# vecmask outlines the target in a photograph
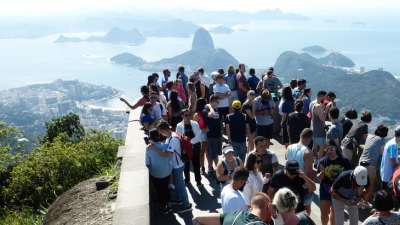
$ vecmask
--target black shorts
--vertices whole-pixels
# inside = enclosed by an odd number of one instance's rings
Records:
[[[285,124],[282,128],[282,140],[284,144],[290,143],[289,142],[289,137],[287,129],[287,127]]]
[[[257,136],[262,136],[266,138],[271,139],[273,135],[273,124],[269,125],[265,125],[267,126],[260,125],[257,125],[256,130]]]
[[[252,133],[256,132],[257,128],[256,122],[255,119],[250,119],[246,122],[248,122],[250,129],[250,133]]]

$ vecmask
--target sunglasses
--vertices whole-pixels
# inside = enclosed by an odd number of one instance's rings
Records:
[[[190,114],[184,114],[184,117],[190,117],[192,115]]]

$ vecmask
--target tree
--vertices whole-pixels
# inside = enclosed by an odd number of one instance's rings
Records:
[[[66,135],[68,141],[76,142],[81,140],[84,136],[85,135],[85,131],[82,125],[81,125],[79,116],[73,113],[69,113],[68,115],[50,120],[49,122],[46,122],[46,133],[43,139],[42,143],[49,142],[53,142],[53,140],[57,137],[62,134]]]

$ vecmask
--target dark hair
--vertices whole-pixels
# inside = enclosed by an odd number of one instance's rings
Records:
[[[395,137],[400,137],[400,130],[398,126],[395,130]]]
[[[330,108],[329,113],[330,117],[333,119],[338,119],[339,117],[340,112],[338,108],[336,107],[332,107],[334,108]]]
[[[180,65],[178,68],[178,72],[184,72],[185,68],[183,65]]]
[[[149,139],[155,142],[157,142],[161,140],[161,136],[157,129],[153,129],[149,131]]]
[[[153,108],[152,107],[152,104],[150,102],[146,102],[143,106],[141,112],[142,114],[149,115],[150,111],[149,113],[149,109]]]
[[[220,75],[224,75],[225,74],[224,69],[220,68],[219,70],[218,68],[218,72]]]
[[[198,98],[196,104],[196,111],[198,112],[202,112],[204,110],[205,106],[207,103],[205,99],[203,98]]]
[[[306,80],[305,79],[301,79],[299,80],[298,80],[297,84],[298,86],[306,84]]]
[[[200,73],[204,74],[204,70],[201,66],[197,71]]]
[[[257,157],[258,158],[255,154],[249,154],[246,160],[245,168],[249,171],[253,171],[254,170],[254,166],[257,161]]]
[[[289,86],[287,86],[283,88],[282,91],[282,97],[284,100],[288,100],[293,99],[291,87]]]
[[[294,107],[295,111],[300,112],[303,110],[304,105],[303,101],[299,100],[296,100]]]
[[[297,80],[294,79],[290,81],[290,87],[293,88],[297,87]]]
[[[170,73],[169,69],[165,69],[162,71],[164,75],[169,74],[167,73],[171,74]]]
[[[254,68],[250,68],[249,73],[251,75],[255,75],[255,69]]]
[[[304,128],[300,134],[300,138],[304,139],[305,138],[311,138],[313,137],[313,133],[312,129],[308,128]]]
[[[234,169],[233,175],[232,177],[233,181],[247,181],[249,175],[249,171],[242,167],[241,167]]]
[[[178,98],[178,93],[175,91],[171,91],[170,96],[169,98],[171,107],[174,112],[179,112],[181,109],[180,100]]]
[[[153,75],[149,75],[147,78],[147,84],[148,86],[155,81],[155,77]]]
[[[217,101],[219,100],[219,97],[218,96],[213,94],[213,95],[210,96],[210,102]]]
[[[309,94],[311,92],[311,88],[305,88],[303,91],[303,95]]]
[[[379,137],[383,138],[387,137],[388,133],[388,129],[389,131],[388,127],[387,127],[382,124],[378,126],[375,131],[375,135],[379,136]]]
[[[161,120],[157,126],[157,129],[164,130],[169,130],[171,129],[169,123],[167,121],[163,120]]]
[[[155,84],[151,84],[149,85],[150,91],[159,93],[160,91],[159,86]]]
[[[319,90],[321,91],[318,91],[317,95],[318,97],[322,97],[327,95],[327,92],[323,90]]]
[[[229,65],[227,70],[228,74],[230,74],[235,73],[235,69],[233,65]]]
[[[387,191],[383,190],[378,190],[375,194],[373,198],[373,202],[374,208],[378,211],[389,211],[393,209],[394,207],[394,202],[392,197]]]
[[[329,92],[328,91],[327,96],[334,99],[336,98],[336,94],[333,92]]]
[[[142,87],[141,85],[140,92],[143,94],[149,94],[149,87],[145,85],[143,85]]]
[[[358,115],[356,110],[353,108],[349,110],[345,113],[345,116],[349,119],[357,119]]]
[[[338,146],[334,140],[330,139],[329,139],[327,143],[327,146],[332,146],[336,147],[336,155],[341,158],[342,158],[342,154],[340,146]]]
[[[171,89],[173,87],[174,83],[173,81],[168,81],[166,84],[166,88],[169,89]]]
[[[366,123],[367,123],[371,122],[372,118],[372,116],[370,112],[366,111],[365,110],[362,114],[360,120]]]
[[[154,77],[154,80],[155,78],[159,78],[159,74],[157,73],[153,73],[150,75]]]
[[[258,143],[266,140],[266,138],[262,136],[258,136],[254,138],[254,144],[257,145]]]

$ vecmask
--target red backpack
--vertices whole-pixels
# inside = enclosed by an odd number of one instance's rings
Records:
[[[203,113],[199,113],[197,114],[198,116],[198,120],[199,128],[201,129],[205,129],[206,127],[205,119],[204,118],[202,114]]]
[[[190,160],[192,160],[193,155],[193,151],[192,147],[191,138],[190,140],[187,136],[181,135],[178,134],[177,138],[180,140],[181,150],[181,154],[180,156],[182,161],[184,162]]]

